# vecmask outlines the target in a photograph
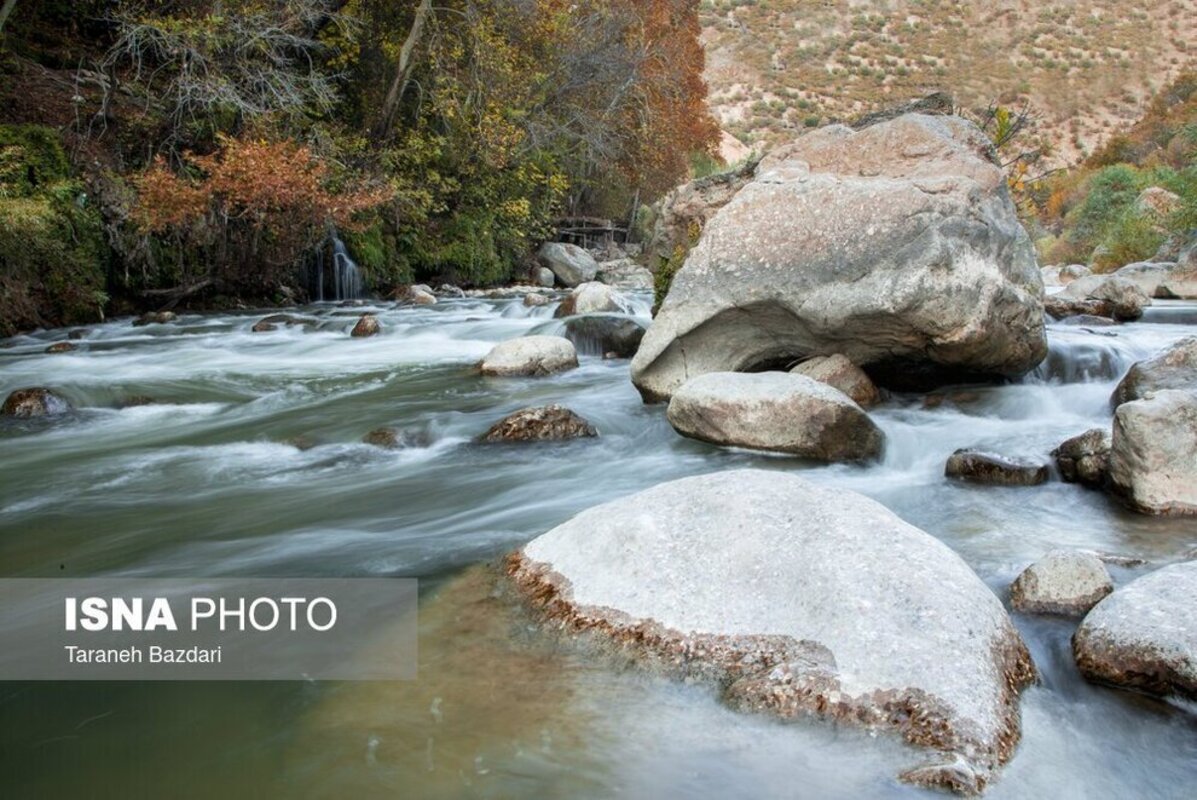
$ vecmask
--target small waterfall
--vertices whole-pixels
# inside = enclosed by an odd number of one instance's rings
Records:
[[[342,240],[333,233],[332,239],[335,273],[334,279],[335,295],[334,300],[357,299],[362,293],[362,280],[360,271],[357,264],[350,256]]]

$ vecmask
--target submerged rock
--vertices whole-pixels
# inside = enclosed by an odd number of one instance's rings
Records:
[[[1111,402],[1115,407],[1127,402],[1141,399],[1154,392],[1171,389],[1197,391],[1197,337],[1188,337],[1175,343],[1153,358],[1135,363],[1121,381],[1112,396]]]
[[[600,313],[623,312],[627,310],[627,302],[609,286],[596,282],[588,282],[577,287],[565,298],[553,315],[558,318],[576,315]]]
[[[634,356],[645,334],[645,327],[634,320],[624,317],[597,315],[571,317],[565,321],[566,337],[575,344],[579,352],[618,358],[630,358]]]
[[[1131,508],[1141,513],[1156,515],[1197,515],[1197,393],[1190,391],[1164,390],[1156,392],[1145,399],[1124,403],[1115,412],[1109,467],[1110,486],[1113,492],[1124,499]]]
[[[550,242],[543,244],[537,254],[537,258],[542,265],[551,271],[562,285],[571,288],[594,280],[598,270],[598,265],[594,258],[583,248],[570,244]]]
[[[960,449],[950,456],[945,467],[945,476],[973,483],[992,485],[1013,486],[1030,486],[1045,483],[1049,477],[1048,466],[1042,463],[1026,459],[1014,458],[992,453],[968,449]]]
[[[573,344],[563,337],[537,335],[523,337],[503,342],[493,348],[479,364],[482,374],[492,376],[543,376],[572,369],[578,366],[577,352]]]
[[[177,320],[177,316],[174,312],[168,311],[162,311],[160,312],[147,312],[143,314],[132,323],[133,326],[145,326],[153,324],[165,324],[173,322]]]
[[[358,338],[362,338],[371,337],[381,332],[381,326],[377,318],[372,314],[363,314],[359,319],[352,330],[350,336]]]
[[[430,439],[425,432],[408,430],[391,427],[383,427],[371,431],[363,437],[362,443],[386,449],[400,449],[416,447],[427,447],[430,443]]]
[[[508,416],[494,425],[480,439],[488,443],[562,440],[597,437],[599,433],[594,426],[571,410],[558,404],[539,407],[522,409]]]
[[[1104,563],[1095,553],[1070,550],[1053,550],[1024,570],[1011,586],[1011,599],[1014,609],[1025,613],[1081,616],[1113,591],[1113,583]]]
[[[1108,475],[1111,438],[1109,431],[1102,429],[1093,429],[1075,437],[1068,439],[1051,452],[1064,482],[1078,483],[1095,488],[1099,488],[1105,485]]]
[[[316,326],[316,320],[285,314],[272,314],[261,319],[252,326],[251,332],[257,333],[275,331],[280,325],[285,327],[301,326],[306,328]]]
[[[807,360],[791,369],[792,373],[804,375],[841,391],[863,408],[870,408],[880,402],[880,394],[876,387],[866,374],[843,355],[837,354],[831,356],[817,357]]]
[[[960,118],[908,115],[855,132],[843,126],[830,126],[805,135],[762,160],[754,178],[712,217],[679,272],[633,363],[632,378],[646,401],[665,400],[690,378],[710,372],[739,372],[781,367],[812,356],[841,353],[883,384],[924,388],[969,377],[1022,375],[1046,356],[1041,279],[1029,237],[1020,224],[1000,167],[993,161],[991,145],[980,130]]]
[[[550,299],[546,296],[538,293],[529,293],[524,296],[523,305],[527,307],[535,307],[548,305],[550,303]]]
[[[72,352],[78,350],[77,346],[69,342],[58,342],[48,346],[44,352],[48,354],[55,354]]]
[[[822,488],[791,474],[760,470],[734,470],[673,481],[591,509],[532,541],[508,561],[508,572],[527,600],[552,624],[588,634],[676,677],[712,681],[723,688],[725,701],[739,709],[791,718],[815,714],[876,729],[896,731],[911,743],[939,751],[937,764],[907,773],[907,779],[970,793],[980,791],[1013,752],[1019,737],[1018,693],[1036,675],[1030,656],[1000,602],[960,557],[933,537],[908,524],[872,500],[846,490]]]
[[[1081,673],[1089,680],[1158,695],[1197,699],[1197,582],[1197,562],[1191,561],[1168,566],[1134,581],[1103,600],[1086,616],[1073,638],[1073,653]]]
[[[0,409],[0,415],[22,418],[49,416],[69,412],[72,408],[69,402],[51,389],[40,387],[32,387],[15,390],[9,394]]]
[[[682,435],[714,444],[779,452],[827,462],[860,461],[879,457],[884,447],[884,435],[863,410],[842,392],[806,376],[779,372],[762,373],[710,373],[691,379],[674,393],[667,411],[668,421]]]

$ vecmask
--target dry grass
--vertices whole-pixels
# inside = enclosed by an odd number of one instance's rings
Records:
[[[936,90],[948,90],[965,107],[983,107],[994,101],[1016,106],[1028,101],[1041,117],[1040,135],[1052,146],[1056,163],[1077,162],[1141,116],[1151,95],[1192,64],[1197,53],[1197,0],[1157,0],[1149,13],[1142,5],[1113,0],[951,2],[947,0],[703,0],[703,16],[712,104],[725,129],[747,144],[787,137],[807,126],[844,118]]]

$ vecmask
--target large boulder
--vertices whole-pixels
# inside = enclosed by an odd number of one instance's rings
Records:
[[[1018,220],[1003,174],[982,131],[960,118],[908,115],[855,132],[837,124],[806,135],[764,159],[752,180],[712,217],[674,282],[633,364],[633,380],[647,401],[666,399],[689,378],[710,372],[755,370],[838,352],[890,385],[916,386],[982,376],[1019,375],[1035,367],[1046,354],[1041,279],[1030,240]]]
[[[1111,443],[1111,436],[1108,430],[1099,428],[1090,430],[1067,440],[1051,452],[1064,482],[1077,483],[1095,488],[1103,487],[1107,481]]]
[[[1045,309],[1050,315],[1058,319],[1081,314],[1089,314],[1123,320],[1135,320],[1142,317],[1144,309],[1152,304],[1151,298],[1135,283],[1122,277],[1105,275],[1093,275],[1074,280],[1059,292],[1045,299]]]
[[[645,334],[645,327],[631,318],[606,315],[573,316],[565,320],[565,335],[581,353],[618,358],[630,358],[634,356]]]
[[[1016,610],[1026,613],[1082,616],[1096,604],[1113,591],[1113,584],[1106,566],[1095,553],[1071,550],[1053,550],[1025,569],[1011,585],[1011,603]]]
[[[550,405],[523,409],[508,416],[493,425],[480,439],[486,443],[566,440],[580,438],[592,438],[598,436],[598,432],[594,426],[571,410],[559,405]]]
[[[1197,515],[1197,392],[1165,390],[1156,392],[1145,399],[1124,403],[1115,412],[1109,470],[1111,488],[1138,512],[1155,515]]]
[[[1180,696],[1192,700],[1197,699],[1197,613],[1197,560],[1168,566],[1138,579],[1101,601],[1085,618],[1073,638],[1073,653],[1081,673],[1089,680],[1164,696]]]
[[[570,244],[551,242],[542,245],[536,256],[540,264],[553,272],[559,282],[566,287],[574,287],[586,282],[593,281],[597,273],[598,265],[594,258],[583,248]]]
[[[569,295],[562,301],[554,315],[559,318],[576,315],[627,311],[628,307],[626,300],[610,287],[601,283],[592,281],[583,284],[573,289]]]
[[[577,353],[573,344],[563,337],[537,335],[523,337],[503,342],[493,348],[478,365],[482,374],[492,376],[544,376],[578,367]]]
[[[669,404],[667,416],[672,426],[684,436],[715,444],[786,453],[816,460],[832,462],[869,460],[880,456],[884,445],[884,435],[860,407],[840,391],[808,377],[789,373],[769,372],[765,373],[710,373],[693,378],[676,391]]]
[[[958,555],[935,538],[905,522],[874,501],[848,490],[819,487],[797,476],[777,471],[735,470],[676,480],[586,511],[536,539],[508,560],[508,571],[525,597],[555,626],[586,633],[678,678],[714,681],[733,708],[791,718],[814,715],[898,733],[911,743],[936,750],[936,764],[905,772],[906,779],[972,793],[980,791],[1013,752],[1020,734],[1018,693],[1035,675],[1029,654],[999,600]]]
[[[1197,391],[1197,337],[1188,337],[1177,342],[1153,358],[1135,363],[1121,381],[1112,396],[1111,401],[1114,406],[1143,398],[1153,392],[1171,389]]]
[[[1113,273],[1114,277],[1125,279],[1136,285],[1149,298],[1168,296],[1161,292],[1161,286],[1170,276],[1175,264],[1154,262],[1137,262],[1124,266]]]
[[[15,390],[8,395],[0,409],[0,416],[6,416],[22,418],[49,416],[66,413],[71,410],[71,403],[51,389],[40,387],[32,387]]]
[[[801,363],[791,369],[792,373],[803,375],[838,389],[863,408],[870,408],[880,402],[880,393],[866,373],[841,354],[828,356],[817,356]]]

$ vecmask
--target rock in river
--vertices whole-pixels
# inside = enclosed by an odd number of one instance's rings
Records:
[[[536,255],[542,265],[553,272],[559,282],[564,286],[572,288],[595,279],[598,271],[598,264],[590,253],[576,245],[560,243],[544,243]]]
[[[1011,602],[1016,610],[1026,613],[1081,616],[1114,590],[1113,584],[1105,565],[1095,553],[1070,550],[1053,550],[1024,570],[1011,586]]]
[[[842,392],[806,376],[780,372],[761,373],[710,373],[693,378],[675,392],[669,404],[667,415],[670,423],[681,435],[715,444],[787,453],[810,459],[832,462],[869,460],[880,456],[884,445],[884,435],[863,410]]]
[[[563,440],[596,437],[598,433],[594,426],[571,410],[559,405],[523,409],[508,416],[494,425],[480,439],[488,443]]]
[[[1105,485],[1108,474],[1111,439],[1109,431],[1102,429],[1093,429],[1063,442],[1052,453],[1064,482],[1078,483],[1095,488],[1099,488]]]
[[[566,337],[575,344],[579,352],[619,358],[630,358],[634,356],[645,333],[644,327],[638,322],[630,318],[606,315],[587,315],[571,317],[565,321]]]
[[[533,335],[505,341],[494,347],[480,363],[479,367],[483,375],[496,376],[543,376],[578,367],[577,352],[573,344],[563,337],[554,336]]]
[[[1165,567],[1136,580],[1101,601],[1085,618],[1073,638],[1073,653],[1081,673],[1090,680],[1164,696],[1178,695],[1192,700],[1197,699],[1197,580],[1197,560]]]
[[[969,449],[960,449],[950,456],[945,467],[945,476],[973,483],[1008,486],[1030,486],[1045,483],[1049,477],[1048,466],[1040,462],[1027,459],[1006,457],[998,454]]]
[[[363,314],[357,322],[351,332],[351,337],[362,338],[371,337],[376,335],[381,332],[381,326],[376,316],[372,314]]]
[[[1197,515],[1197,393],[1191,391],[1163,390],[1142,399],[1120,405],[1115,412],[1109,467],[1111,489],[1138,512],[1155,515]]]
[[[906,523],[879,504],[854,492],[817,486],[795,475],[765,470],[733,470],[672,481],[586,511],[536,539],[508,560],[508,571],[526,598],[553,624],[594,636],[678,677],[715,681],[733,707],[791,718],[813,714],[899,733],[912,743],[937,750],[936,764],[907,772],[908,779],[965,792],[980,791],[1012,753],[1020,734],[1018,694],[1036,674],[1027,650],[999,600],[958,555],[935,538]]]
[[[760,164],[755,177],[712,217],[679,272],[633,363],[632,379],[647,401],[665,400],[687,380],[704,373],[778,368],[812,356],[841,353],[880,382],[895,386],[922,386],[958,380],[967,376],[1020,375],[1035,367],[1047,353],[1043,316],[1042,281],[1029,238],[1019,221],[1002,172],[982,131],[961,118],[913,114],[855,131],[837,124],[812,132],[775,151]]]
[[[866,373],[841,354],[837,354],[830,356],[812,358],[794,367],[791,372],[807,376],[841,391],[863,408],[869,408],[880,402],[880,393]]]
[[[47,416],[65,413],[71,410],[71,405],[66,399],[52,390],[40,387],[34,387],[15,390],[9,394],[0,410],[0,415],[24,418]]]
[[[588,282],[577,287],[564,299],[554,314],[558,318],[575,315],[610,312],[622,312],[627,310],[626,300],[610,287],[599,282]]]
[[[1134,364],[1115,390],[1111,402],[1115,406],[1145,397],[1152,392],[1171,389],[1197,391],[1197,337],[1188,337],[1177,342],[1153,358]]]
[[[1045,306],[1047,313],[1058,319],[1076,315],[1093,315],[1113,318],[1117,320],[1132,321],[1141,318],[1145,308],[1151,305],[1152,301],[1136,283],[1119,276],[1094,275],[1075,280],[1059,292],[1047,298]]]

